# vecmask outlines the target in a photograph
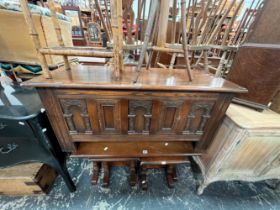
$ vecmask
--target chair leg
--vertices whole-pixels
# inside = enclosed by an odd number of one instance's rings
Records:
[[[166,168],[166,176],[169,189],[170,188],[174,188],[174,166],[172,165],[167,165]]]
[[[177,173],[176,168],[176,164],[173,168],[173,172],[172,177],[173,177],[173,181],[176,182],[178,181]]]
[[[136,161],[132,161],[134,160],[130,161],[130,184],[131,186],[135,186],[137,181],[136,168]]]
[[[148,189],[147,176],[147,168],[145,166],[141,166],[141,186],[142,190],[146,190]]]
[[[96,185],[98,182],[100,167],[100,163],[98,162],[93,162],[93,173],[92,177],[91,182],[93,185]]]
[[[108,162],[102,162],[103,169],[104,171],[103,182],[102,187],[108,187],[109,185],[110,171],[110,167]]]

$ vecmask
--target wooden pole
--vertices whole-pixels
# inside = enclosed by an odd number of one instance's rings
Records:
[[[230,5],[229,6],[226,10],[226,12],[225,12],[217,23],[217,25],[215,26],[213,31],[212,31],[210,36],[206,43],[206,45],[210,45],[212,43],[220,29],[225,19],[228,15],[230,11],[234,5],[236,1],[237,0],[232,0]],[[203,52],[202,52],[196,62],[195,66],[197,66],[200,62],[201,59],[203,55]],[[222,14],[222,12],[224,5],[221,10],[221,13],[220,14]],[[217,16],[219,17],[221,15]]]
[[[144,59],[148,45],[148,44],[152,30],[152,27],[156,16],[156,12],[158,5],[158,0],[154,0],[151,2],[151,6],[148,21],[147,26],[145,32],[144,40],[144,44],[143,44],[140,56],[139,61],[136,68],[136,75],[134,79],[133,80],[134,83],[136,83],[138,79],[141,69]]]
[[[185,60],[186,64],[186,68],[188,75],[190,81],[194,80],[193,79],[192,75],[191,70],[190,64],[188,56],[187,38],[186,33],[186,2],[185,0],[181,0],[181,12],[182,18],[181,22],[182,28],[182,42],[184,53]]]
[[[169,11],[169,0],[162,0],[160,4],[160,9],[159,11],[160,13],[158,25],[156,27],[158,28],[157,45],[158,46],[164,46],[165,42],[166,44],[167,32],[168,23]]]
[[[205,0],[201,0],[200,2],[201,6],[201,10],[197,16],[196,16],[193,29],[192,44],[196,44],[197,42],[197,37],[199,33],[199,29],[200,21],[203,15],[205,7]]]
[[[198,28],[199,33],[201,31],[200,37],[202,34],[202,29],[206,23],[207,19],[208,19],[207,16],[208,10],[209,8],[212,4],[212,0],[208,0],[206,5],[204,11],[202,18],[202,20]],[[199,41],[199,42],[196,43],[200,43],[201,41],[200,42],[201,38]]]
[[[136,25],[136,29],[135,40],[138,45],[139,33],[140,22],[142,10],[143,3],[142,5],[143,0],[138,0],[137,15]]]
[[[99,0],[94,0],[95,2],[96,7],[100,17],[102,24],[106,34],[107,34],[108,40],[111,41],[112,39],[111,35],[109,31],[106,23],[104,19],[104,18],[99,2]],[[112,9],[112,4],[111,6],[111,11]]]
[[[120,76],[122,69],[123,71],[123,36],[122,23],[123,19],[122,14],[123,14],[122,9],[122,1],[116,0],[111,0],[111,16],[112,20],[111,21],[112,25],[113,37],[113,41],[114,61],[114,77],[116,80],[120,79],[121,74]]]
[[[195,9],[197,4],[197,0],[192,0],[192,4],[191,13],[192,11],[191,19],[188,31],[191,37],[193,37],[193,31],[194,33],[193,28],[193,27],[195,20],[194,13],[195,15]]]
[[[242,30],[244,25],[246,24],[247,20],[250,16],[250,13],[256,0],[253,0],[249,8],[249,9],[246,10],[245,14],[242,19],[239,25],[234,38],[232,43],[234,44],[238,44],[238,40],[240,40],[241,33],[241,29]]]
[[[143,10],[142,19],[140,30],[140,34],[141,32],[140,36],[141,35],[140,38],[141,41],[144,41],[144,36],[143,38],[144,34],[145,33],[142,33],[144,26],[143,28],[145,19],[146,5],[146,0],[143,0],[143,4],[142,2],[143,6]]]
[[[230,32],[237,17],[237,15],[241,8],[244,2],[244,0],[241,0],[237,7],[235,11],[228,27],[227,28],[223,37],[222,44],[221,44],[222,46],[226,45],[226,42],[228,38]]]
[[[132,8],[133,0],[128,0],[130,1],[126,1],[126,5],[124,5],[124,17],[127,29],[127,38],[128,36],[127,43],[129,44],[133,44],[132,33],[132,27],[134,23],[134,13]],[[128,23],[128,15],[130,19],[129,24]]]
[[[57,38],[59,43],[59,46],[64,47],[65,45],[62,37],[61,30],[58,19],[57,19],[56,15],[56,11],[55,6],[53,0],[48,0],[48,5],[51,12],[51,17],[56,33]],[[64,55],[62,56],[64,61],[65,67],[66,70],[70,70],[71,68],[70,69],[70,64],[68,60],[67,56]]]
[[[214,13],[213,18],[211,18],[211,21],[209,25],[210,27],[207,33],[206,34],[205,39],[206,44],[209,38],[212,34],[216,27],[215,27],[218,23],[223,14],[224,8],[228,0],[219,0],[219,3]]]
[[[215,18],[216,6],[215,8],[216,3],[220,0],[214,0],[213,4],[206,22],[205,25],[205,26],[201,35],[201,40],[200,38],[199,44],[200,44],[204,43],[206,36],[207,38],[207,33],[211,30],[213,21],[214,21],[213,19]],[[220,1],[218,6],[220,5],[222,1]]]
[[[111,18],[109,14],[108,9],[107,0],[104,0],[105,9],[106,19],[108,29],[110,33],[111,35],[112,33],[111,23],[110,20]]]
[[[176,29],[176,22],[177,24],[176,20],[177,4],[177,0],[173,0],[172,16],[172,24],[171,39],[171,43],[175,43]]]
[[[173,53],[172,56],[169,67],[170,70],[173,69],[174,65],[175,64],[178,53]],[[190,14],[191,4],[191,0],[189,0],[188,5],[188,7],[186,17],[186,24],[188,24],[188,22]],[[180,41],[180,36],[182,28],[183,27],[179,27],[179,31],[178,35],[179,34],[177,42],[179,43]],[[190,29],[188,32],[188,38],[190,35]],[[191,20],[190,23],[189,25],[191,25]]]
[[[221,75],[221,71],[225,62],[227,53],[227,51],[224,51],[219,63],[219,64],[215,73],[216,78],[217,77],[220,77]]]
[[[236,1],[237,0],[232,0],[230,5],[227,9],[223,16],[222,17],[219,21],[217,25],[211,35],[208,41],[207,40],[207,45],[211,43],[214,39],[217,34],[217,33],[221,27],[221,26],[223,23],[225,19],[228,15],[234,5]]]
[[[32,18],[28,5],[27,0],[20,0],[20,2],[25,20],[27,24],[30,36],[31,36],[32,40],[37,51],[37,53],[42,69],[44,77],[48,79],[52,78],[51,74],[49,70],[47,62],[45,56],[39,52],[39,50],[41,47],[41,46],[38,33],[37,32],[34,24]]]
[[[253,8],[252,14],[248,20],[244,27],[244,29],[241,39],[240,43],[243,43],[245,40],[248,33],[249,29],[251,25],[250,23],[252,23],[254,18],[256,15],[258,9],[262,2],[262,0],[259,0],[256,5],[255,8],[254,10]],[[246,33],[245,31],[246,29]]]
[[[238,13],[241,8],[242,4],[243,6],[244,0],[241,0],[238,5],[234,13],[229,25],[226,30],[224,34],[223,39],[221,44],[222,46],[226,45],[226,42],[228,38],[229,34],[236,19]],[[221,75],[221,71],[226,59],[227,52],[226,49],[223,53],[223,54],[221,58],[217,69],[215,75],[216,77],[220,77]]]
[[[157,6],[159,7],[156,12],[156,15],[154,23],[152,32],[150,40],[151,40],[151,45],[154,46],[156,45],[157,33],[158,31],[156,26],[158,25],[160,13],[159,12],[159,8],[161,7]],[[153,50],[152,50],[149,55],[148,63],[147,61],[146,64],[146,69],[148,70],[150,68],[152,59],[154,58],[154,54]],[[157,56],[158,58],[158,53]],[[160,2],[159,3],[160,5]]]

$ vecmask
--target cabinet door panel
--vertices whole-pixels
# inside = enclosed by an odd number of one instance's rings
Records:
[[[116,134],[120,133],[121,129],[121,124],[120,117],[121,119],[120,112],[121,108],[120,105],[120,101],[118,100],[101,100],[97,99],[96,101],[97,103],[97,107],[99,120],[101,131],[101,133],[116,133]]]
[[[182,117],[181,119],[182,114],[183,104],[184,104],[183,101],[161,101],[160,105],[161,109],[159,118],[157,120],[159,124],[159,132],[166,133],[171,133],[173,134],[178,133],[179,129],[180,131],[179,125],[182,121]]]

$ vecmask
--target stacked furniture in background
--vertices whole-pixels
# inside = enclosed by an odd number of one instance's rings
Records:
[[[36,48],[32,41],[24,17],[19,5],[11,2],[0,0],[0,26],[1,30],[0,49],[0,62],[12,63],[21,64],[32,65],[36,65],[40,66],[40,61],[39,61]],[[49,10],[35,5],[29,5],[33,14],[32,16],[36,30],[38,33],[40,42],[43,47],[56,47],[60,45],[56,36],[56,32],[52,24]],[[71,29],[71,23],[67,17],[61,14],[58,14],[59,20],[59,24],[61,28],[62,36],[65,46],[73,46],[72,40]],[[48,55],[47,54],[46,59],[50,67],[56,66],[62,63],[64,61],[60,56]]]
[[[274,110],[279,110],[280,102],[279,104],[280,78],[280,44],[279,46],[280,28],[272,26],[277,26],[280,20],[280,14],[278,13],[279,7],[279,0],[271,0],[269,1],[265,1],[263,8],[259,13],[248,34],[247,38],[244,43],[240,48],[236,56],[231,70],[227,78],[229,80],[245,87],[248,89],[248,93],[238,95],[238,99],[246,103],[252,102],[266,106],[269,106],[270,102],[278,103],[272,106]]]
[[[237,53],[234,63],[228,77],[228,79],[248,88],[248,93],[242,94],[238,94],[235,101],[246,106],[253,107],[261,112],[251,109],[235,105],[231,105],[226,113],[226,117],[216,135],[211,146],[207,150],[201,157],[194,157],[203,172],[203,180],[198,189],[198,194],[202,194],[207,185],[216,181],[240,180],[247,181],[257,181],[267,179],[279,179],[280,175],[280,117],[279,113],[280,109],[280,62],[279,58],[280,52],[279,43],[280,31],[279,27],[268,27],[269,25],[273,26],[278,24],[280,20],[278,0],[265,1],[262,11],[258,15],[246,40]],[[272,103],[271,108],[278,113],[272,111],[267,108]],[[261,108],[266,108],[265,112]]]

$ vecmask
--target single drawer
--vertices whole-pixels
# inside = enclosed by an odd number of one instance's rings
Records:
[[[72,154],[72,156],[79,157],[104,158],[132,158],[155,157],[183,157],[196,155],[200,155],[200,153],[196,153],[194,150],[191,142],[147,142],[135,141],[133,142],[97,142],[93,143],[86,142],[80,143],[78,147],[76,152]]]

